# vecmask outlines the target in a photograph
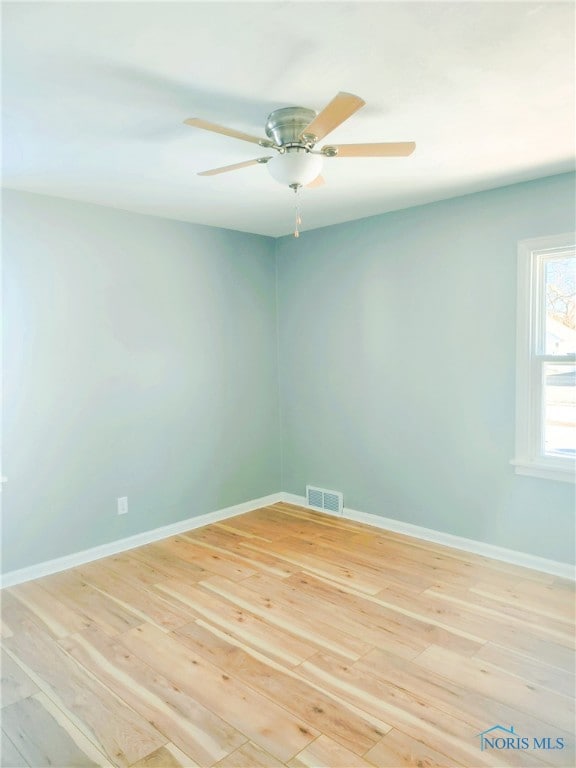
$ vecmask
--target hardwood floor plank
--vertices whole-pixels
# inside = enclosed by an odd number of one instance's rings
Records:
[[[242,543],[248,540],[258,539],[258,537],[243,531],[241,532],[223,523],[219,523],[212,525],[203,527],[185,534],[187,538],[191,538],[197,543],[203,543],[212,546],[222,547],[230,551],[236,552]],[[269,540],[260,538],[260,540],[265,542]]]
[[[346,585],[351,585],[359,591],[369,594],[377,594],[381,585],[376,578],[370,578],[357,569],[349,568],[343,565],[321,560],[307,553],[303,553],[297,549],[293,549],[283,546],[282,542],[274,542],[264,547],[250,543],[243,544],[245,549],[256,552],[271,552],[280,559],[296,566],[300,569],[337,582]]]
[[[536,592],[531,584],[529,589],[525,582],[515,583],[508,582],[503,585],[495,585],[478,580],[470,588],[470,592],[479,595],[491,601],[522,608],[527,608],[534,613],[574,625],[576,610],[573,592],[565,594],[553,585],[547,585]]]
[[[266,542],[270,540],[264,537],[260,536],[249,530],[243,530],[234,526],[234,522],[241,520],[241,516],[238,516],[228,523],[220,522],[209,527],[215,530],[221,530],[230,532],[237,536],[250,539],[254,539]]]
[[[477,617],[493,619],[498,622],[505,621],[508,625],[515,626],[545,640],[550,640],[573,650],[576,650],[576,644],[573,631],[569,621],[560,621],[540,615],[535,614],[528,603],[521,607],[508,605],[504,607],[470,591],[453,585],[436,585],[422,592],[421,598],[430,597],[440,602],[444,601],[449,605],[463,608],[468,611],[472,611]]]
[[[78,572],[86,582],[122,607],[140,616],[141,622],[148,621],[168,630],[177,628],[189,622],[188,613],[167,602],[150,589],[143,591],[139,588],[134,586],[113,571],[107,569],[106,564],[101,561],[77,568]]]
[[[280,503],[2,591],[3,711],[8,713],[1,764],[18,768],[70,767],[77,764],[141,768],[358,768],[369,765],[378,768],[483,768],[566,768],[576,763],[573,717],[575,674],[575,584],[557,577],[285,503]],[[528,739],[529,749],[480,749],[480,733],[498,724]],[[537,749],[532,738],[562,738],[564,750]]]
[[[488,620],[475,612],[473,606],[454,605],[431,595],[423,595],[415,596],[410,599],[392,592],[388,587],[379,593],[379,599],[386,604],[419,616],[423,621],[440,622],[445,627],[451,628],[455,631],[464,632],[482,642],[492,641],[504,646],[509,647],[537,659],[569,670],[573,664],[574,654],[571,649],[551,639],[544,638],[505,618],[497,619],[493,617]]]
[[[455,549],[448,546],[390,531],[383,532],[378,530],[378,534],[385,536],[387,540],[397,542],[418,557],[427,557],[432,553],[441,557],[447,562],[451,560],[456,568],[458,563],[464,563],[473,578],[481,577],[488,579],[494,578],[499,583],[509,583],[513,581],[524,580],[538,584],[553,584],[554,576],[543,572],[493,559],[462,550]],[[370,528],[366,525],[366,533],[370,533]]]
[[[260,693],[284,707],[287,711],[300,718],[318,731],[328,735],[334,740],[358,754],[362,754],[377,742],[388,729],[385,725],[376,726],[355,709],[326,695],[312,686],[298,674],[277,664],[267,662],[261,654],[254,655],[245,649],[234,645],[208,626],[195,623],[177,631],[176,636],[190,648],[228,673],[237,677]]]
[[[180,750],[174,744],[167,744],[158,750],[133,764],[132,768],[203,768],[205,767],[191,760],[191,758]]]
[[[525,656],[510,649],[488,642],[476,653],[476,657],[486,661],[508,673],[513,674],[533,684],[538,685],[569,697],[573,697],[576,691],[576,675],[567,671]]]
[[[47,591],[39,582],[33,581],[16,586],[10,590],[10,595],[16,598],[34,618],[36,622],[43,626],[55,637],[63,637],[74,632],[81,631],[91,625],[91,620],[87,617],[70,608],[56,596]]]
[[[404,580],[404,573],[418,574],[423,582],[429,586],[446,583],[462,586],[466,586],[477,581],[480,573],[485,572],[486,578],[509,583],[509,578],[488,565],[467,558],[463,559],[455,555],[455,551],[444,547],[439,550],[433,545],[423,547],[421,542],[390,532],[376,531],[378,532],[356,534],[351,537],[351,545],[360,550],[363,556],[376,561],[382,561],[391,572]]]
[[[394,729],[385,736],[364,756],[379,768],[468,768],[462,763],[458,764],[451,758],[432,749],[428,745]]]
[[[318,600],[315,596],[308,594],[306,590],[297,588],[286,580],[274,579],[267,575],[258,574],[243,581],[242,586],[256,592],[266,600],[273,600],[288,609],[312,614],[319,621],[377,647],[384,647],[404,657],[413,658],[423,651],[430,643],[426,637],[408,636],[404,633],[396,631],[396,626],[387,621],[376,622],[372,619],[367,619],[357,612],[355,613],[340,604],[338,611],[334,611],[334,605]]]
[[[263,656],[256,651],[230,635],[225,634],[215,627],[201,620],[197,620],[197,624],[228,643],[243,650],[251,656],[261,661],[281,673],[306,684],[322,696],[326,696],[337,704],[358,716],[363,722],[367,722],[374,729],[374,733],[379,736],[389,731],[391,726],[380,718],[374,716],[360,709],[352,702],[333,691],[328,691],[325,687],[318,685],[312,680],[304,675],[301,670],[301,666],[290,669],[281,666],[271,659]]]
[[[279,629],[256,615],[210,592],[187,585],[181,582],[169,581],[156,586],[157,590],[187,605],[194,613],[194,618],[201,617],[221,628],[280,661],[295,665],[315,654],[318,648],[288,631]]]
[[[158,546],[166,552],[186,562],[202,568],[212,575],[219,575],[234,581],[243,579],[255,573],[255,569],[249,567],[238,558],[229,553],[219,553],[208,550],[204,547],[196,545],[191,537],[177,536],[159,542]]]
[[[435,644],[450,648],[466,655],[472,655],[483,645],[484,640],[459,629],[450,626],[428,615],[420,614],[403,606],[412,604],[412,596],[401,595],[402,604],[391,603],[379,598],[362,594],[356,591],[307,574],[297,574],[286,580],[286,584],[303,591],[320,601],[333,605],[335,611],[350,610],[372,626],[383,626],[392,631],[405,640],[408,649],[415,644],[423,650],[424,645]]]
[[[180,688],[229,723],[281,761],[286,761],[317,736],[318,732],[271,701],[185,647],[177,639],[147,625],[129,631],[122,636],[122,644],[169,679],[178,684]]]
[[[319,555],[323,561],[335,563],[345,561],[349,567],[369,577],[375,572],[381,576],[385,576],[386,582],[406,587],[413,591],[420,592],[438,582],[465,585],[469,584],[469,573],[460,573],[454,568],[452,563],[444,563],[442,558],[437,555],[433,562],[426,562],[425,557],[407,557],[405,549],[381,538],[379,546],[375,546],[374,538],[364,534],[360,535],[356,534],[346,540],[332,534],[321,534],[306,542],[308,549]],[[305,532],[296,530],[292,537],[281,539],[284,546],[292,542],[297,546],[299,537],[304,536]],[[354,554],[350,560],[351,550]]]
[[[537,600],[565,607],[571,606],[574,611],[574,603],[573,599],[574,587],[574,582],[556,577],[552,577],[545,582],[537,581],[530,579],[509,580],[507,586],[512,581],[512,589],[530,600]]]
[[[269,508],[265,508],[262,510],[255,510],[246,515],[241,515],[228,520],[224,523],[217,523],[218,527],[233,531],[239,535],[245,534],[245,538],[255,539],[265,544],[269,543],[278,537],[278,533],[271,529],[267,516]]]
[[[12,631],[9,627],[5,622],[5,619],[3,615],[0,615],[0,638],[3,638],[12,636]]]
[[[246,741],[246,737],[191,696],[182,691],[176,681],[171,681],[127,651],[123,645],[107,637],[103,632],[93,629],[65,640],[66,647],[69,653],[113,692],[124,699],[130,706],[177,747],[201,765],[210,765],[230,753]]]
[[[29,765],[8,736],[6,732],[2,730],[0,734],[0,765],[4,768],[29,768]]]
[[[539,761],[523,755],[521,764],[514,755],[503,762],[502,756],[496,756],[488,752],[479,752],[476,728],[463,717],[454,717],[443,711],[432,707],[418,695],[418,691],[408,691],[397,686],[384,684],[371,674],[324,655],[302,663],[301,668],[312,679],[324,684],[327,688],[342,692],[362,709],[383,718],[394,727],[417,740],[425,740],[431,748],[441,753],[450,755],[456,762],[478,766],[488,765],[500,768],[504,765],[520,765],[524,768],[531,765],[540,765]]]
[[[111,635],[115,635],[140,624],[143,620],[136,611],[120,604],[92,587],[83,579],[78,569],[73,569],[65,572],[46,577],[43,582],[43,586],[54,596],[61,599],[70,610],[75,611],[87,617],[91,623],[95,623]]]
[[[373,766],[357,755],[333,741],[325,735],[322,735],[288,762],[289,768],[373,768]]]
[[[31,624],[26,632],[5,641],[5,646],[13,657],[32,670],[45,681],[50,691],[54,693],[64,709],[79,722],[84,723],[84,731],[94,744],[101,748],[114,765],[127,766],[166,743],[167,739],[114,695],[92,676],[87,674],[80,666],[63,651],[49,635]]]
[[[484,660],[476,657],[464,659],[453,652],[435,646],[431,646],[414,660],[415,664],[438,673],[471,689],[487,695],[496,692],[499,699],[518,709],[540,717],[552,727],[556,727],[569,732],[575,725],[574,703],[569,697],[558,694],[540,686],[531,684],[506,672]]]
[[[152,567],[156,570],[164,575],[162,579],[169,578],[186,580],[189,583],[194,583],[210,576],[211,573],[197,565],[177,557],[162,547],[160,543],[155,543],[134,550],[130,550],[128,554],[131,560]]]
[[[227,538],[223,540],[222,532],[216,537],[210,535],[211,531],[204,528],[187,535],[183,535],[184,538],[212,552],[219,553],[220,555],[233,553],[235,561],[240,564],[252,569],[256,572],[262,571],[281,577],[290,575],[295,569],[270,555],[242,550],[242,543],[246,540],[239,537],[234,537],[229,533]]]
[[[111,764],[104,754],[102,750],[97,747],[93,743],[79,727],[68,717],[66,712],[51,698],[43,692],[35,693],[33,698],[39,701],[44,709],[58,724],[67,733],[69,738],[73,741],[81,752],[98,765],[110,768]]]
[[[400,663],[396,657],[376,649],[353,665],[354,669],[378,678],[385,688],[392,686],[415,693],[420,704],[445,713],[452,719],[465,721],[476,735],[495,723],[505,723],[514,724],[518,733],[525,734],[547,734],[550,730],[550,726],[542,720],[496,699],[497,691],[491,697],[474,691],[455,680],[450,680],[436,671],[410,663]],[[572,734],[555,727],[553,735],[564,738],[566,745],[573,743]],[[569,758],[573,749],[567,749],[563,754]],[[547,762],[546,756],[539,758],[543,762]],[[530,761],[530,754],[526,760]]]
[[[84,615],[74,614],[74,620],[68,623],[65,618],[69,609],[65,605],[62,611],[63,603],[56,598],[52,600],[52,608],[51,612],[46,611],[22,602],[15,588],[2,590],[2,598],[0,602],[4,626],[10,632],[5,637],[12,637],[26,631],[27,626],[31,623],[44,629],[53,637],[61,637],[73,631],[77,631],[88,626],[93,622]],[[58,620],[61,615],[64,621]]]
[[[67,729],[62,726],[43,705],[42,695],[22,700],[5,708],[2,713],[2,729],[29,766],[46,766],[55,765],[70,768],[86,768],[107,764],[102,754],[99,760],[93,760],[95,749],[90,750],[93,754],[87,754],[78,745]]]
[[[139,587],[145,590],[150,586],[166,579],[167,575],[162,571],[156,568],[149,562],[147,562],[149,556],[148,549],[149,545],[144,547],[131,550],[124,553],[109,557],[96,562],[105,565],[107,569],[134,586]],[[138,560],[137,553],[140,549],[144,557]]]
[[[239,584],[232,583],[220,577],[215,577],[201,582],[200,586],[209,591],[226,598],[231,602],[263,618],[271,624],[296,634],[321,649],[326,649],[351,659],[358,658],[369,650],[371,646],[367,643],[343,632],[335,631],[333,627],[322,623],[299,611],[285,608],[275,601],[264,598]]]
[[[247,743],[231,754],[222,760],[215,764],[214,768],[283,768],[284,764],[280,762],[256,745],[251,742]]]
[[[352,533],[375,532],[375,528],[343,518],[309,509],[285,502],[279,502],[265,509],[267,514],[270,511],[281,515],[281,520],[284,525],[291,518],[301,521],[304,520],[317,525],[340,531],[347,536]],[[260,509],[260,514],[265,522],[268,518],[263,513],[264,511]]]
[[[482,556],[426,540],[416,538],[389,530],[385,531],[366,524],[347,520],[323,513],[298,507],[281,502],[269,508],[288,516],[297,517],[334,530],[342,530],[348,540],[360,540],[361,535],[371,541],[375,541],[379,538],[388,545],[394,543],[399,544],[405,554],[418,560],[427,559],[431,556],[452,563],[451,567],[457,568],[460,563],[475,578],[484,575],[488,579],[493,575],[498,579],[504,579],[503,584],[521,580],[536,585],[554,585],[555,577],[546,573]],[[574,588],[569,585],[569,591]]]
[[[39,690],[35,684],[13,660],[7,655],[5,651],[1,652],[1,667],[0,706],[3,708],[11,705],[36,693]]]

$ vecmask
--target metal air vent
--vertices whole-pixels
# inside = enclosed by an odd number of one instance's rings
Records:
[[[343,511],[343,495],[339,492],[306,485],[306,498],[308,506],[315,509],[333,514],[342,515]]]

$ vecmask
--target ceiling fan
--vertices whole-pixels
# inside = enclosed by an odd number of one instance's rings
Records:
[[[319,149],[315,149],[316,144],[365,105],[365,101],[351,93],[339,92],[325,108],[318,114],[313,110],[298,106],[277,109],[268,116],[265,126],[266,138],[257,137],[197,118],[190,118],[184,121],[188,125],[253,143],[267,149],[275,150],[275,154],[201,172],[199,176],[211,176],[259,164],[266,164],[270,173],[275,180],[297,191],[303,186],[318,187],[325,183],[321,173],[324,158],[343,157],[403,157],[412,154],[416,146],[414,142],[347,144],[324,145]]]

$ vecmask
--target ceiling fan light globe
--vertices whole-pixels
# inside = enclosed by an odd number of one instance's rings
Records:
[[[305,186],[316,179],[321,173],[323,160],[321,156],[310,153],[302,148],[288,148],[285,152],[275,156],[267,163],[267,167],[271,175],[275,180],[284,185],[289,187],[295,185]]]

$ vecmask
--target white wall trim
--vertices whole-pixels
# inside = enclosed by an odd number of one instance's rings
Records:
[[[529,554],[431,529],[374,514],[362,512],[344,507],[342,517],[349,520],[362,523],[427,541],[436,543],[489,558],[529,568],[571,580],[576,580],[576,567],[569,564]],[[307,508],[306,497],[287,493],[280,493],[282,501]],[[323,510],[322,514],[331,514]]]
[[[548,464],[547,463],[528,460],[519,460],[515,459],[510,462],[515,468],[515,473],[522,475],[531,476],[539,478],[571,483],[576,483],[576,475],[575,466],[567,467],[565,464],[561,466],[556,466],[552,463]]]
[[[106,557],[117,554],[175,535],[251,511],[274,504],[281,500],[282,494],[276,493],[209,513],[203,514],[150,530],[62,557],[46,561],[21,569],[10,571],[0,576],[0,587],[8,587],[62,571]]]
[[[172,536],[280,502],[284,502],[308,508],[304,496],[280,492],[209,513],[203,514],[72,554],[0,575],[1,587],[8,587],[62,571]],[[490,558],[540,571],[571,580],[576,580],[576,569],[572,565],[431,529],[370,513],[362,512],[345,507],[341,516],[346,519],[469,552]],[[331,514],[325,510],[320,514]]]

